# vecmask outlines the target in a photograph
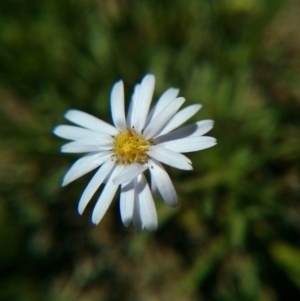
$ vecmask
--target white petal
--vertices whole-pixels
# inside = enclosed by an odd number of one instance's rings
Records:
[[[65,113],[65,118],[74,123],[81,126],[98,132],[107,134],[113,136],[117,134],[118,132],[116,128],[109,124],[87,113],[77,110],[70,110]]]
[[[121,168],[118,164],[115,169],[113,171],[104,188],[96,204],[92,214],[92,221],[95,225],[99,223],[106,212],[117,190],[119,185],[117,185],[113,184],[112,180],[115,176],[115,175],[119,173]]]
[[[130,223],[131,222],[133,217],[134,203],[134,185],[133,181],[129,181],[131,182],[124,184],[121,186],[120,205],[120,211],[121,217],[123,224],[127,227]]]
[[[55,127],[53,131],[55,135],[65,139],[73,140],[84,139],[101,139],[101,137],[105,134],[101,134],[98,132],[94,131],[80,127],[67,125],[60,125],[56,127]]]
[[[154,140],[155,144],[158,144],[167,141],[179,139],[196,136],[200,136],[206,134],[213,126],[213,121],[211,120],[203,120],[186,126],[174,131],[155,138]]]
[[[137,101],[139,96],[139,92],[141,84],[137,84],[136,86],[135,84],[134,90],[128,110],[127,115],[127,126],[131,128],[133,125],[133,109],[135,106],[136,101]]]
[[[151,192],[147,182],[144,175],[140,174],[134,181],[134,188],[136,193],[137,193],[139,204],[140,217],[142,222],[142,225],[147,229],[151,231],[155,230],[157,227],[157,215],[155,206]]]
[[[144,127],[148,113],[153,94],[155,82],[155,78],[153,75],[149,74],[143,78],[136,101],[134,101],[132,111],[132,125],[135,129],[136,131],[141,132]]]
[[[181,154],[172,151],[163,147],[156,145],[155,146],[151,146],[147,153],[149,156],[163,163],[174,167],[179,169],[186,170],[192,170],[191,161],[185,156]]]
[[[90,200],[100,186],[103,182],[106,177],[111,171],[115,165],[115,161],[111,160],[108,160],[100,167],[91,180],[84,191],[79,201],[78,207],[78,211],[81,215]]]
[[[149,159],[149,164],[150,168],[149,169],[151,173],[151,175],[155,180],[155,184],[156,182],[159,191],[166,204],[170,206],[176,206],[178,202],[177,195],[175,189],[169,176],[162,165],[157,161],[153,159],[151,159],[150,161]]]
[[[62,184],[62,186],[64,186],[75,180],[96,168],[103,164],[106,161],[112,156],[111,152],[102,152],[100,153],[92,153],[85,156],[79,159],[73,164],[64,177]]]
[[[130,181],[140,174],[144,172],[148,167],[149,166],[142,165],[138,163],[134,163],[124,167],[124,169],[113,179],[113,183],[117,185],[125,183]]]
[[[201,120],[203,121],[196,122],[197,126],[197,130],[194,132],[193,132],[191,136],[200,136],[205,134],[213,128],[214,122],[213,120]]]
[[[191,137],[165,142],[159,144],[160,147],[163,147],[180,153],[191,152],[202,150],[213,146],[216,145],[216,139],[212,137],[202,136],[198,137]]]
[[[200,104],[195,104],[187,107],[180,111],[170,120],[159,134],[160,135],[162,135],[169,132],[178,127],[193,116],[200,110],[201,106]]]
[[[164,92],[158,100],[157,102],[148,115],[146,124],[148,125],[151,120],[155,117],[168,105],[174,100],[175,100],[179,93],[179,89],[171,88],[170,88]]]
[[[106,151],[112,149],[112,141],[113,141],[111,137],[108,138],[99,140],[100,139],[85,139],[79,140],[72,142],[66,144],[61,147],[61,152],[68,153],[80,153],[87,152]]]
[[[180,97],[178,98],[177,98],[162,111],[154,118],[150,122],[145,129],[143,133],[143,137],[146,139],[149,139],[153,137],[163,129],[163,128],[169,121],[178,110],[183,103],[184,103],[185,99],[181,97]]]
[[[111,94],[111,107],[112,117],[114,124],[119,131],[121,131],[125,130],[127,126],[126,123],[124,108],[124,89],[123,82],[119,80],[113,87]]]

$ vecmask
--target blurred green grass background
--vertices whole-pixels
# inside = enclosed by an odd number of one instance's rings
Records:
[[[300,297],[300,117],[300,2],[289,0],[168,0],[164,1],[154,0],[63,0],[1,0],[0,5],[0,233],[0,300],[32,301],[151,300],[277,301],[281,300],[298,301]],[[168,168],[181,201],[178,209],[168,208],[160,199],[156,200],[159,217],[159,229],[153,233],[136,233],[130,226],[128,230],[121,225],[117,199],[97,228],[90,223],[91,205],[82,217],[76,213],[77,202],[91,174],[84,177],[64,188],[60,187],[62,177],[76,157],[59,154],[59,147],[64,142],[50,134],[55,125],[65,123],[62,113],[71,108],[83,110],[110,122],[109,95],[112,84],[122,77],[125,83],[126,100],[130,98],[133,85],[149,72],[156,75],[155,99],[170,86],[178,87],[188,103],[200,103],[204,106],[194,119],[215,119],[215,127],[210,134],[218,139],[217,147],[190,155],[195,171],[187,173]]]

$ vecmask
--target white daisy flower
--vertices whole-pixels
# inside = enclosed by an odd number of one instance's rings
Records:
[[[60,125],[54,129],[54,135],[73,141],[62,146],[61,151],[65,153],[88,153],[74,163],[64,177],[62,186],[66,185],[89,172],[97,168],[96,172],[84,191],[79,201],[78,210],[81,215],[87,205],[100,186],[105,183],[103,190],[93,210],[92,217],[92,222],[98,225],[107,210],[120,185],[120,211],[123,224],[127,226],[132,222],[135,228],[153,230],[157,229],[157,215],[152,193],[158,190],[167,205],[176,206],[178,201],[176,192],[169,176],[161,163],[183,170],[192,170],[192,163],[183,153],[198,151],[216,145],[216,138],[201,136],[208,132],[213,126],[213,120],[204,120],[176,129],[199,111],[201,104],[195,104],[178,111],[185,101],[184,97],[178,97],[179,89],[171,88],[165,91],[150,111],[149,110],[155,83],[155,77],[149,74],[144,77],[141,83],[136,85],[126,118],[124,108],[124,89],[122,80],[118,82],[112,87],[111,98],[111,109],[114,126],[84,112],[76,110],[66,111],[65,118],[78,126]],[[146,170],[150,170],[151,190],[144,174]]]

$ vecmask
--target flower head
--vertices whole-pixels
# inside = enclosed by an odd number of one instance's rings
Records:
[[[192,170],[192,163],[183,153],[196,151],[211,147],[216,144],[215,138],[204,136],[213,126],[213,120],[204,120],[176,129],[201,109],[199,104],[191,105],[179,111],[185,99],[178,96],[179,90],[172,88],[165,91],[150,111],[149,110],[154,89],[155,79],[153,75],[146,75],[140,84],[136,84],[126,119],[125,117],[124,102],[124,89],[122,81],[117,82],[113,87],[111,94],[111,109],[114,126],[84,112],[76,110],[66,111],[65,118],[78,126],[64,125],[57,126],[54,130],[55,135],[72,141],[62,146],[61,151],[68,153],[88,153],[76,161],[65,175],[62,185],[66,185],[87,173],[97,168],[96,172],[84,191],[79,201],[78,210],[81,215],[87,205],[100,186],[105,183],[103,190],[93,210],[92,217],[93,223],[98,224],[108,208],[119,186],[121,190],[120,195],[120,212],[123,223],[127,227],[131,221],[138,230],[145,228],[151,230],[157,229],[157,216],[152,193],[158,190],[166,204],[170,206],[176,206],[178,201],[176,192],[168,174],[161,163],[183,170]],[[151,191],[143,172],[150,170],[151,186]]]

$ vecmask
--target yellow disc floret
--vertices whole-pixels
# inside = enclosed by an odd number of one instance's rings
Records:
[[[117,157],[117,161],[121,164],[126,164],[124,165],[135,163],[145,164],[148,159],[148,155],[146,154],[152,142],[146,140],[139,134],[134,131],[134,129],[127,129],[127,130],[116,135],[114,145],[115,156]]]

